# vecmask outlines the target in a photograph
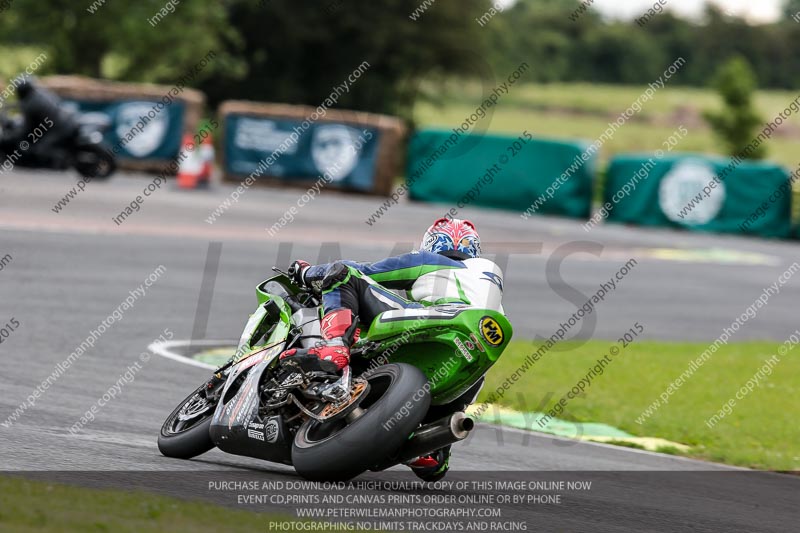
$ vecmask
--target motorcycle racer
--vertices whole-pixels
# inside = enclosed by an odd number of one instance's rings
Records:
[[[472,221],[442,217],[432,223],[424,235],[419,250],[371,263],[362,263],[346,260],[313,266],[302,260],[295,260],[287,272],[297,284],[313,288],[322,294],[322,310],[321,331],[323,340],[314,347],[306,349],[290,349],[281,354],[280,358],[317,356],[320,360],[332,362],[340,370],[350,362],[350,346],[354,343],[358,321],[368,326],[382,311],[421,308],[434,305],[465,304],[502,312],[503,273],[494,262],[481,257],[480,237]],[[419,458],[409,465],[417,476],[427,481],[441,480],[448,468],[450,449],[449,445],[428,456]],[[452,404],[453,410],[462,410],[474,400],[484,381],[480,381]],[[400,296],[394,290],[404,290],[407,298]]]
[[[45,128],[46,133],[38,140],[36,148],[37,152],[43,159],[54,161],[55,165],[60,168],[66,165],[67,155],[65,150],[59,147],[61,141],[73,135],[79,125],[74,116],[63,108],[61,99],[53,93],[40,85],[32,78],[26,77],[18,84],[17,91],[20,108],[24,117],[24,122],[21,126],[18,136],[23,139],[37,127]],[[47,131],[48,123],[51,127]]]

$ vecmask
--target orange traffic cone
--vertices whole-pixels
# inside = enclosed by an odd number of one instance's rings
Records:
[[[204,165],[201,156],[198,152],[198,147],[194,146],[191,134],[185,134],[182,141],[181,152],[179,157],[180,163],[177,178],[177,184],[179,188],[190,189],[196,188],[201,177]]]
[[[213,175],[215,159],[215,154],[213,142],[211,134],[209,134],[202,142],[199,152],[202,163],[202,168],[201,175],[199,179],[205,185],[209,184]]]

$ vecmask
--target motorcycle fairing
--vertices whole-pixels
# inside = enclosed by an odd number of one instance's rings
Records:
[[[217,447],[228,453],[253,457],[291,465],[291,436],[288,432],[282,419],[278,416],[260,420],[259,416],[260,398],[259,387],[264,373],[275,361],[284,348],[282,343],[255,353],[238,364],[240,368],[236,373],[237,377],[245,372],[244,380],[236,392],[231,395],[231,387],[236,380],[233,375],[229,378],[215,411],[210,427],[210,436]],[[257,364],[250,362],[255,358]]]
[[[393,310],[378,315],[353,348],[354,352],[368,359],[380,358],[381,363],[392,362],[403,362],[417,367],[425,373],[429,380],[433,406],[451,402],[467,391],[497,360],[508,345],[513,333],[511,325],[507,318],[498,311],[477,308],[462,304],[444,304],[425,308]]]
[[[259,419],[260,394],[259,387],[264,372],[276,362],[279,355],[285,348],[291,328],[291,310],[286,302],[278,296],[265,294],[266,298],[262,300],[258,308],[250,317],[243,331],[235,357],[235,363],[228,377],[210,426],[210,436],[218,448],[229,453],[261,458],[266,460],[290,464],[291,446],[291,437],[280,417],[271,417],[263,421]],[[264,345],[252,346],[257,341],[269,330]],[[240,381],[238,388],[232,389]]]

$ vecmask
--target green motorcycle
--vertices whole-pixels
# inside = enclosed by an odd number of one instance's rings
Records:
[[[466,438],[475,425],[462,411],[479,389],[484,375],[503,353],[513,333],[509,321],[499,312],[457,303],[384,312],[363,327],[351,350],[351,364],[340,372],[306,368],[289,358],[279,361],[278,354],[293,347],[306,348],[319,341],[320,296],[295,285],[285,273],[273,268],[278,274],[257,286],[258,307],[248,320],[234,355],[169,415],[161,429],[157,445],[164,456],[189,459],[217,447],[224,452],[292,465],[301,476],[313,480],[347,480],[368,470],[379,471],[414,459]]]

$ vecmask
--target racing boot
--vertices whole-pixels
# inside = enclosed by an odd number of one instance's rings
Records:
[[[349,364],[350,354],[350,346],[356,328],[353,319],[353,313],[348,309],[339,309],[328,313],[322,318],[321,325],[322,340],[313,347],[306,349],[292,349],[285,351],[280,355],[280,360],[289,357],[296,357],[305,359],[308,355],[316,356],[319,360],[332,363],[336,368],[337,372]]]
[[[421,457],[410,463],[408,465],[417,477],[426,482],[435,482],[444,478],[449,468],[449,461],[451,453],[451,446],[449,445],[428,455]]]

